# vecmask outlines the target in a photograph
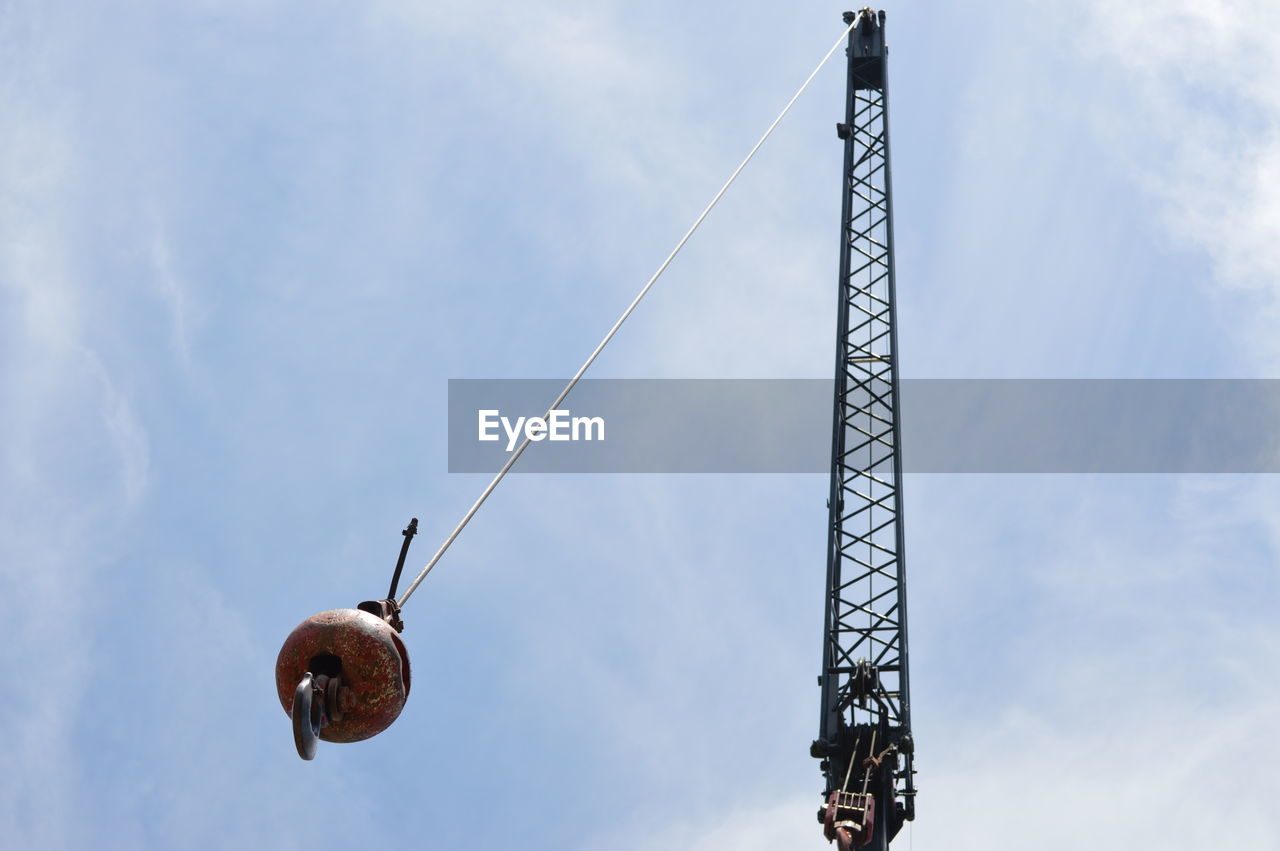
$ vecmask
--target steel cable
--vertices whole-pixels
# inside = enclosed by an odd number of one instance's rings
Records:
[[[859,22],[865,12],[859,11],[837,41],[831,47],[750,151],[733,172],[582,365],[549,407],[544,419],[550,416],[573,389],[606,346],[713,209],[840,45]],[[486,487],[397,602],[397,606],[403,606],[521,456],[531,442],[531,438],[527,436]]]

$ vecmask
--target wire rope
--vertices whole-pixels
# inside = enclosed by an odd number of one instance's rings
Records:
[[[543,418],[550,416],[573,389],[695,232],[762,146],[839,46],[859,22],[865,12],[859,11],[837,41],[831,47],[742,161],[732,173],[639,292],[552,403]],[[456,539],[528,447],[532,439],[527,436],[492,479],[397,602],[398,607],[402,607]]]

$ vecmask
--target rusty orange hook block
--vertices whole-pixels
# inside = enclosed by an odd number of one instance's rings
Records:
[[[318,741],[349,742],[365,740],[385,730],[399,717],[410,691],[411,676],[407,650],[399,634],[404,629],[394,594],[410,541],[418,528],[415,518],[403,532],[405,539],[387,599],[363,602],[357,608],[328,610],[307,618],[291,632],[280,651],[276,665],[276,686],[282,707],[291,718],[298,755],[307,761],[315,757]]]

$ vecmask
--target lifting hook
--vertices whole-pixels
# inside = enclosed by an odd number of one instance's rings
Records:
[[[291,718],[296,749],[302,760],[313,760],[320,741],[351,742],[366,739],[384,730],[400,715],[411,687],[408,653],[399,635],[404,628],[395,594],[411,539],[416,535],[418,522],[415,517],[402,532],[403,540],[387,599],[364,601],[353,609],[337,609],[319,613],[300,623],[286,640],[276,661],[276,688],[283,709]]]
[[[291,714],[295,743],[299,756],[305,760],[311,760],[315,757],[321,730],[331,723],[343,720],[341,693],[343,689],[340,676],[313,675],[309,670],[303,676],[295,689]]]

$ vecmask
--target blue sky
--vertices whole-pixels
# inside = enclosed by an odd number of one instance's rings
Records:
[[[314,839],[466,850],[516,838],[525,849],[818,849],[818,772],[806,749],[816,730],[826,487],[822,476],[516,476],[507,481],[405,609],[416,688],[401,720],[377,739],[297,760],[271,679],[276,650],[299,619],[383,593],[407,517],[420,517],[419,565],[484,484],[444,472],[448,377],[563,377],[575,368],[839,32],[841,8],[818,3],[597,4],[478,2],[64,4],[13,1],[0,9],[0,587],[9,605],[0,656],[9,675],[0,785],[0,840],[16,848],[300,848]],[[1264,0],[1155,0],[1128,4],[895,4],[888,6],[903,374],[914,377],[1280,377],[1280,44],[1280,12]],[[1280,486],[1269,477],[911,476],[906,483],[913,692],[921,797],[908,848],[1075,848],[1063,813],[1084,819],[1107,848],[1265,848],[1276,840],[1276,684]],[[842,78],[837,60],[822,75],[593,370],[598,377],[825,377],[833,344]],[[1204,819],[1186,819],[1186,795],[1202,800]]]

